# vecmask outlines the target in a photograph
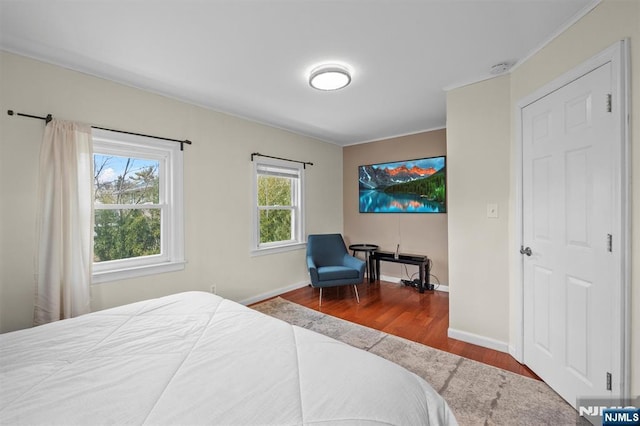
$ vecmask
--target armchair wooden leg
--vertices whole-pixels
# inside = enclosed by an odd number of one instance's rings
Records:
[[[360,303],[359,299],[358,290],[357,292],[357,287],[358,286],[354,285],[354,289],[356,296],[357,301],[358,305]]]
[[[321,306],[322,302],[322,298],[323,288],[321,287],[320,286],[319,302],[319,306]]]

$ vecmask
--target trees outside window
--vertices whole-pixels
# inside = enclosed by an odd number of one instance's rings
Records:
[[[159,192],[160,186],[159,173],[160,163],[155,160],[94,154],[94,192],[95,200],[94,253],[94,262],[98,262],[152,255],[161,254],[161,223],[162,207],[159,202]]]
[[[277,250],[297,248],[304,243],[303,182],[303,168],[298,164],[286,161],[261,158],[254,166],[255,179],[254,232],[254,245],[253,250],[255,254]]]
[[[180,188],[182,184],[182,153],[172,144],[137,136],[123,135],[112,132],[101,131],[94,135],[94,246],[93,250],[94,272],[94,282],[105,281],[183,268],[182,201]]]
[[[292,178],[263,175],[258,175],[258,207],[260,211],[260,244],[291,240],[295,238],[292,232],[292,219],[294,207],[292,200],[292,195],[295,184]]]

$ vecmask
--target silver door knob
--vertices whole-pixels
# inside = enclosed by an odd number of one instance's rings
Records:
[[[525,255],[530,256],[532,255],[532,251],[530,247],[525,247],[521,246],[520,253]]]

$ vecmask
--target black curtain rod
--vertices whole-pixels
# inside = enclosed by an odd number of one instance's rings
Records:
[[[92,128],[126,134],[147,137],[155,139],[162,140],[170,141],[180,143],[180,150],[183,151],[185,143],[190,145],[193,143],[188,140],[180,140],[169,138],[162,137],[140,133],[119,130],[95,126],[91,126]],[[16,115],[31,118],[44,120],[46,125],[52,120],[52,115],[48,113],[46,117],[38,116],[16,112],[12,110],[8,110],[7,113],[11,116]]]
[[[266,155],[264,155],[256,152],[251,154],[251,160],[253,163],[255,155],[256,156],[265,157],[275,159],[293,162],[302,164],[304,169],[306,169],[306,165],[315,165],[311,162],[306,162],[294,160],[278,157]]]

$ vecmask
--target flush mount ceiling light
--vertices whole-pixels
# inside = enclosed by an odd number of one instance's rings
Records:
[[[314,68],[311,72],[309,78],[309,84],[315,89],[327,91],[337,90],[346,87],[351,81],[351,76],[348,70],[343,66],[332,64],[328,65],[327,64]]]

